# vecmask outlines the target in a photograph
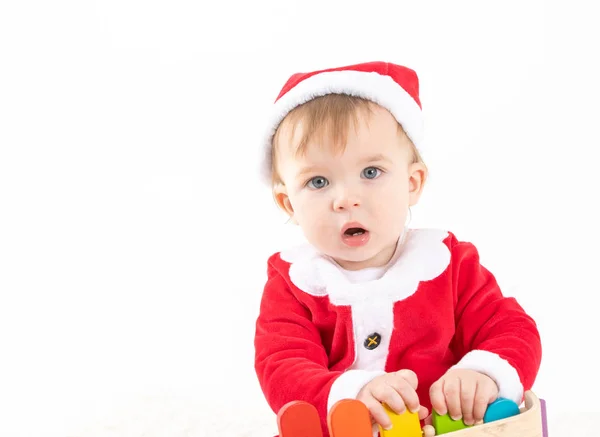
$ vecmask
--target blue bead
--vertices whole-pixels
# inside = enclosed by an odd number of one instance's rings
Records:
[[[484,423],[487,423],[503,419],[514,416],[520,413],[518,405],[514,402],[510,400],[503,398],[499,398],[489,405],[484,416]]]

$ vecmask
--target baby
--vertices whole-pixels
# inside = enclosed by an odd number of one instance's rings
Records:
[[[410,207],[418,203],[427,178],[427,168],[422,158],[423,123],[417,74],[409,68],[385,62],[369,62],[290,76],[276,100],[267,141],[265,169],[277,204],[302,230],[308,244],[272,255],[268,261],[268,279],[264,289],[255,335],[255,367],[264,395],[275,413],[289,401],[302,400],[313,404],[319,412],[325,437],[328,433],[325,418],[330,407],[343,398],[359,399],[368,407],[374,424],[387,429],[392,425],[381,403],[398,412],[417,411],[423,423],[430,423],[430,409],[470,424],[481,422],[488,404],[501,396],[521,404],[524,392],[532,387],[541,362],[541,343],[536,325],[514,298],[504,297],[493,275],[480,264],[476,247],[444,230],[407,228]]]

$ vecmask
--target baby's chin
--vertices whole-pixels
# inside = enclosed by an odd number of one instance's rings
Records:
[[[328,256],[334,260],[338,265],[347,270],[355,270],[372,267],[380,267],[386,265],[389,259],[382,259],[385,258],[390,258],[380,256],[381,250],[374,253],[369,253],[365,250],[361,250],[356,253],[344,253],[344,251],[339,251],[342,253],[329,254]]]
[[[348,270],[355,270],[373,267],[382,267],[388,264],[392,258],[396,250],[398,239],[397,239],[383,246],[372,247],[350,248],[324,248],[318,248],[323,253],[327,255],[342,267]]]

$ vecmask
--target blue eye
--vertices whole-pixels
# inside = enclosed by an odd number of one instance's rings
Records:
[[[381,170],[375,167],[366,167],[362,172],[361,176],[367,179],[374,179],[378,177],[381,173]]]
[[[317,189],[319,189],[323,188],[329,184],[329,181],[325,178],[321,176],[317,176],[309,180],[307,184],[310,188]]]

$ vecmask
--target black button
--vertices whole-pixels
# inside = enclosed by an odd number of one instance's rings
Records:
[[[365,339],[364,343],[364,347],[369,350],[372,350],[378,347],[381,341],[381,338],[380,334],[376,333],[372,333]]]

